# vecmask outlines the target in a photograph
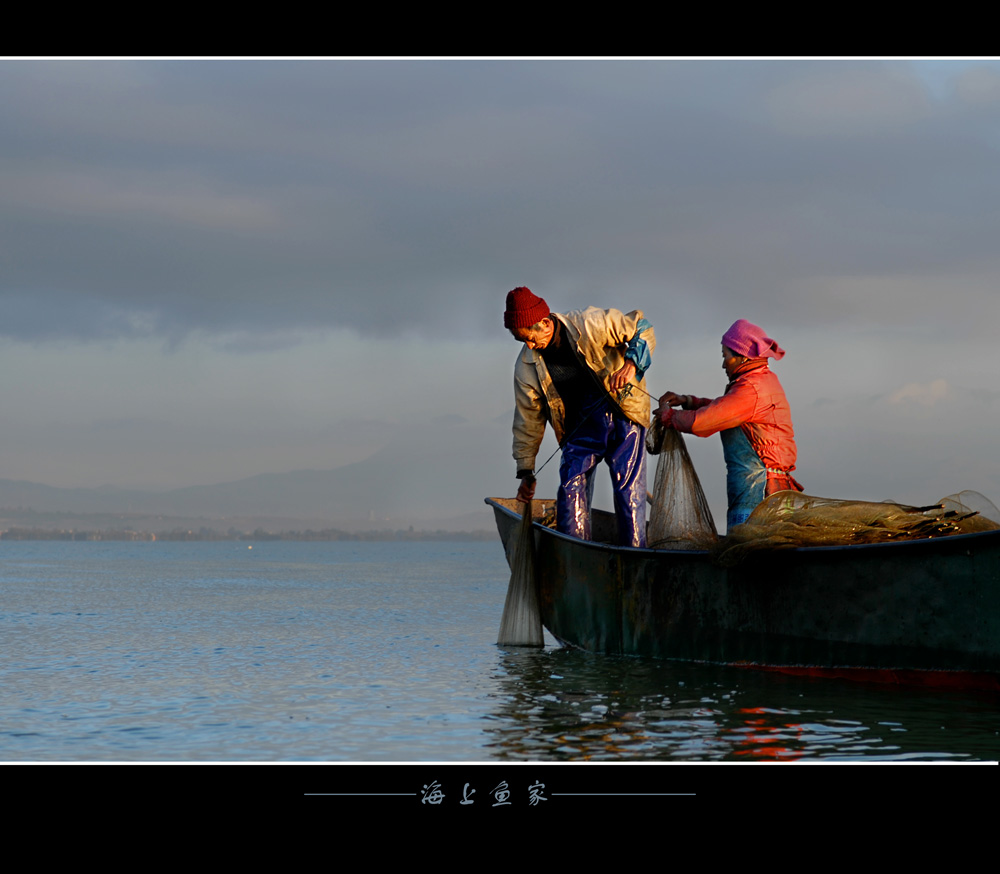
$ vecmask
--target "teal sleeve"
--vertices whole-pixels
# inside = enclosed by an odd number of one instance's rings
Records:
[[[651,356],[646,342],[641,337],[642,333],[653,326],[643,317],[638,323],[636,335],[629,341],[625,354],[625,358],[633,363],[636,368],[635,381],[640,381],[651,364]]]

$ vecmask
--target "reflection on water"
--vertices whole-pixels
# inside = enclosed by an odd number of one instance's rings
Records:
[[[941,692],[784,675],[736,668],[597,656],[567,649],[519,650],[511,648],[502,655],[500,684],[506,693],[490,730],[492,752],[501,758],[559,761],[719,761],[996,760],[1000,754],[1000,701],[995,693]]]

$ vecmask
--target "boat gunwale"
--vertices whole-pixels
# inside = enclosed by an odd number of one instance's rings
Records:
[[[918,548],[926,548],[931,545],[939,545],[945,542],[968,542],[973,539],[982,538],[994,538],[1000,540],[1000,530],[977,532],[883,542],[836,545],[824,545],[776,548],[771,551],[785,554],[811,554],[832,552],[837,553],[860,550],[909,547],[913,549]],[[611,550],[631,555],[643,555],[708,556],[711,551],[703,549],[665,549],[628,547],[597,541],[585,541],[534,521],[533,526],[555,537],[569,541],[577,545],[602,550]],[[501,510],[515,520],[519,516],[499,501],[508,499],[484,498],[485,503]],[[554,499],[543,499],[547,502],[554,503]]]

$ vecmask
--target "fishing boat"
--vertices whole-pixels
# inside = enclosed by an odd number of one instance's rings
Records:
[[[535,543],[535,576],[542,623],[560,644],[596,653],[704,662],[877,681],[1000,690],[1000,530],[886,543],[780,549],[756,553],[734,567],[723,567],[704,550],[626,548],[613,545],[616,527],[613,513],[592,511],[592,542],[569,537],[536,521],[532,527]],[[487,498],[509,559],[519,524],[522,504],[513,499]],[[540,520],[555,502],[535,500],[532,514]]]

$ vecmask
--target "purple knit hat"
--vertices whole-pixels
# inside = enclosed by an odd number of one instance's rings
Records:
[[[774,357],[779,360],[785,355],[785,351],[772,339],[766,336],[762,328],[743,319],[735,322],[722,337],[722,343],[734,352],[748,358],[759,358]]]
[[[510,330],[530,328],[551,314],[545,300],[535,295],[526,287],[518,287],[508,292],[506,300],[506,310],[504,316],[504,326]]]

